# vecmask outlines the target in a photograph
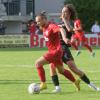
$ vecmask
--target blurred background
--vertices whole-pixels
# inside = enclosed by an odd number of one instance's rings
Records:
[[[68,3],[72,3],[75,7],[78,14],[78,16],[82,21],[83,26],[86,33],[86,34],[90,34],[92,35],[88,35],[88,38],[92,37],[94,39],[90,40],[94,42],[91,44],[96,46],[100,44],[98,41],[100,41],[100,39],[96,39],[99,37],[100,30],[99,32],[92,31],[92,27],[95,23],[96,21],[100,28],[100,8],[99,3],[100,5],[100,0],[76,0],[78,1],[74,0],[0,0],[0,38],[2,38],[0,41],[0,45],[5,44],[7,44],[11,37],[15,37],[11,39],[14,40],[11,42],[10,40],[9,44],[13,43],[15,38],[16,39],[17,39],[16,35],[21,35],[19,36],[22,40],[24,34],[25,37],[26,35],[26,40],[23,39],[22,41],[27,41],[28,47],[30,47],[30,42],[32,39],[30,41],[30,35],[33,28],[34,19],[36,15],[42,11],[46,11],[48,14],[48,19],[51,21],[58,23],[60,22],[60,18],[59,17],[61,10],[64,5]],[[38,33],[40,35],[42,34],[41,31],[37,30],[36,33]],[[21,40],[15,40],[17,41],[16,44],[19,41],[20,44]],[[16,36],[9,36],[7,35],[14,35]],[[8,41],[5,41],[7,40],[8,38]],[[39,35],[38,37],[40,37]],[[97,34],[94,34],[95,33]],[[7,36],[4,36],[5,35]],[[6,37],[6,40],[5,39]],[[94,43],[95,42],[97,43]]]

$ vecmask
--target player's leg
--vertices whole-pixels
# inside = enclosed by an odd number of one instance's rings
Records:
[[[60,88],[58,76],[56,72],[56,68],[52,62],[50,65],[50,75],[52,79],[53,85],[54,83],[55,89],[54,88],[53,93],[57,93],[61,92],[61,88]]]
[[[81,52],[78,47],[78,45],[76,45],[76,42],[78,42],[77,35],[76,34],[72,36],[71,40],[71,44],[77,52],[76,55],[77,57]]]
[[[77,75],[81,78],[81,80],[85,82],[87,84],[89,84],[87,85],[97,91],[100,89],[98,88],[94,85],[94,84],[90,82],[90,80],[84,72],[78,69],[74,61],[67,61],[67,64],[70,69]]]
[[[87,86],[91,86],[93,89],[98,90],[98,88],[96,88],[96,86],[90,82],[89,78],[88,78],[84,72],[79,69],[78,68],[75,63],[72,55],[69,48],[65,46],[62,47],[64,51],[63,55],[63,59],[62,57],[64,63],[68,65],[69,69],[71,69],[72,73],[73,72],[81,78],[81,80],[82,80],[87,84],[89,85]]]
[[[55,75],[55,68],[53,67],[59,68],[58,69],[61,74],[62,74],[68,79],[74,83],[75,81],[75,85],[79,85],[79,84],[75,79],[71,72],[70,71],[63,68],[63,63],[61,59],[62,58],[62,54],[60,52],[56,55],[58,56],[54,58],[58,58],[54,60],[52,66],[54,69],[53,71],[52,69],[52,73],[53,75],[51,76]],[[58,76],[54,77],[57,78]],[[54,79],[52,80],[55,81]],[[57,79],[55,80],[58,81]],[[58,84],[60,83],[56,83]],[[56,66],[57,66],[58,67],[56,67]],[[56,84],[55,82],[54,83]]]
[[[51,53],[53,52],[48,52],[37,60],[36,62],[36,66],[38,71],[38,74],[40,78],[41,82],[40,89],[42,90],[47,88],[45,83],[46,79],[45,76],[45,72],[43,68],[44,63],[45,64],[49,64],[53,62],[56,62],[54,61],[62,57],[62,51],[57,51],[59,52]],[[58,63],[59,63],[59,62],[58,61]]]
[[[52,62],[50,69],[50,74],[52,78],[52,80],[54,84],[55,88],[54,92],[56,92],[56,93],[61,91],[61,89],[59,85],[59,83],[58,76],[56,72],[56,68]],[[74,85],[80,84],[78,82],[80,81],[76,81],[74,77],[70,71],[66,69],[64,69],[64,72],[61,67],[60,72],[62,74],[68,79],[72,82],[76,84]],[[79,90],[79,89],[78,88],[78,90]]]
[[[91,56],[93,56],[94,58],[95,54],[92,49],[90,45],[89,47],[89,45],[86,41],[86,37],[83,35],[84,36],[80,36],[80,40],[83,46],[87,48],[91,54]]]
[[[73,35],[71,39],[71,44],[74,48],[75,50],[79,50],[78,47],[75,42],[77,42],[77,38],[76,35]]]
[[[43,56],[41,57],[40,58],[36,60],[35,65],[37,69],[38,74],[41,82],[40,86],[40,90],[46,89],[47,87],[45,81],[46,83],[45,71],[43,67],[44,64],[48,64],[49,63]]]
[[[90,84],[90,80],[89,79],[84,73],[84,72],[78,69],[74,61],[72,60],[68,61],[66,63],[71,70],[72,71],[82,79],[85,83]]]
[[[62,59],[65,64],[68,65],[69,69],[70,69],[76,74],[81,77],[81,75],[82,77],[84,73],[77,68],[75,63],[74,60],[74,59],[71,53],[69,48],[67,47],[63,47],[64,53],[62,54],[64,54]],[[65,57],[65,55],[66,55],[66,56]]]
[[[80,81],[75,79],[71,72],[63,67],[64,66],[59,66],[58,64],[57,68],[59,73],[63,75],[64,77],[65,75],[65,78],[69,79],[73,84],[74,82],[74,84],[77,88],[78,92],[80,89]]]
[[[69,48],[65,46],[62,45],[63,52],[63,56],[62,59],[65,64],[67,64],[68,61],[73,61],[74,59],[71,53]],[[77,83],[77,81],[78,81],[79,84],[80,80],[78,80],[75,82]],[[80,87],[79,88],[80,90]]]

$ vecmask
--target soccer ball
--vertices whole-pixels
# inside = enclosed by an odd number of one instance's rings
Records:
[[[39,94],[40,90],[40,88],[38,84],[36,83],[32,83],[28,86],[28,90],[29,94]]]

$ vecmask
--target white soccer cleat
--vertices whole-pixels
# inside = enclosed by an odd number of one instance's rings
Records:
[[[93,83],[90,83],[88,86],[96,91],[100,91],[100,88],[96,87]]]
[[[100,92],[100,88],[97,88],[97,91]]]
[[[57,89],[56,89],[51,92],[53,93],[61,93],[61,88]]]

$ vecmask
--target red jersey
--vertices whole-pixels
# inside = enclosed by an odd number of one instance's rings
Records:
[[[76,29],[80,27],[82,27],[81,21],[78,19],[77,18],[74,22],[74,28]],[[84,33],[83,28],[82,30],[76,31],[75,30],[75,34],[79,35],[83,35]]]
[[[45,39],[47,43],[47,46],[49,51],[60,50],[61,48],[60,43],[59,30],[59,26],[55,24],[49,23],[48,24],[43,30],[43,34]]]

